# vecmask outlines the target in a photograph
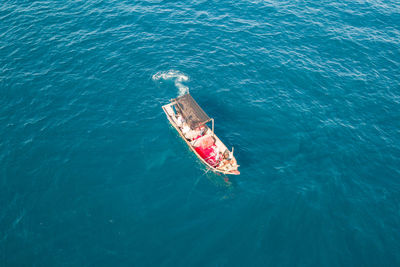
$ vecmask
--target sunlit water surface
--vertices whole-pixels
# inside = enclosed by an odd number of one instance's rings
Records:
[[[400,5],[398,1],[245,1],[200,1],[28,1],[4,0],[0,9],[0,266],[400,266]],[[216,134],[230,147],[234,146],[242,175],[235,177],[222,177],[206,171],[168,123],[160,107],[187,89],[210,116],[215,118]]]

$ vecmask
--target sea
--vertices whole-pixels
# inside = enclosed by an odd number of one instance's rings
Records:
[[[168,0],[2,0],[0,9],[0,266],[342,266],[400,266],[400,2],[396,0],[221,0],[217,1],[197,0],[174,1]],[[241,176],[218,175],[207,169],[189,149],[168,121],[161,107],[175,97],[189,92],[215,123],[215,132],[230,150],[233,146]]]

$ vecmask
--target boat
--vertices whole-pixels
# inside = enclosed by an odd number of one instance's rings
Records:
[[[231,175],[239,175],[237,160],[233,157],[234,147],[231,152],[218,137],[214,134],[214,119],[209,117],[193,98],[189,92],[183,95],[171,100],[171,103],[161,106],[171,124],[193,152],[208,169],[216,173]],[[211,128],[208,126],[211,122]]]

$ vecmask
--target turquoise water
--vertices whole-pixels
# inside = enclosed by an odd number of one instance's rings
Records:
[[[4,0],[0,7],[0,266],[356,266],[400,266],[400,3],[394,0],[348,1],[165,1],[26,1]],[[168,123],[160,107],[186,88],[215,121],[216,133],[230,147],[234,146],[241,174],[235,177],[224,177],[207,172]]]

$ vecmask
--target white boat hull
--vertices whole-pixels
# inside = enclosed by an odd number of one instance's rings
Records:
[[[192,144],[185,137],[176,122],[176,114],[173,109],[172,107],[175,103],[171,103],[163,106],[162,107],[168,119],[171,124],[176,130],[181,137],[186,143],[193,152],[200,160],[203,164],[205,164],[208,168],[214,172],[219,173],[233,175],[238,175],[241,173],[236,169],[240,166],[236,164],[235,165],[230,168],[223,168],[215,167],[211,166],[208,162],[199,155]],[[216,145],[220,148],[222,148],[221,151],[227,150],[226,146],[222,143],[220,139],[214,134],[213,135],[216,140]],[[234,162],[236,163],[236,161],[232,155]],[[210,132],[211,130],[207,127]]]

